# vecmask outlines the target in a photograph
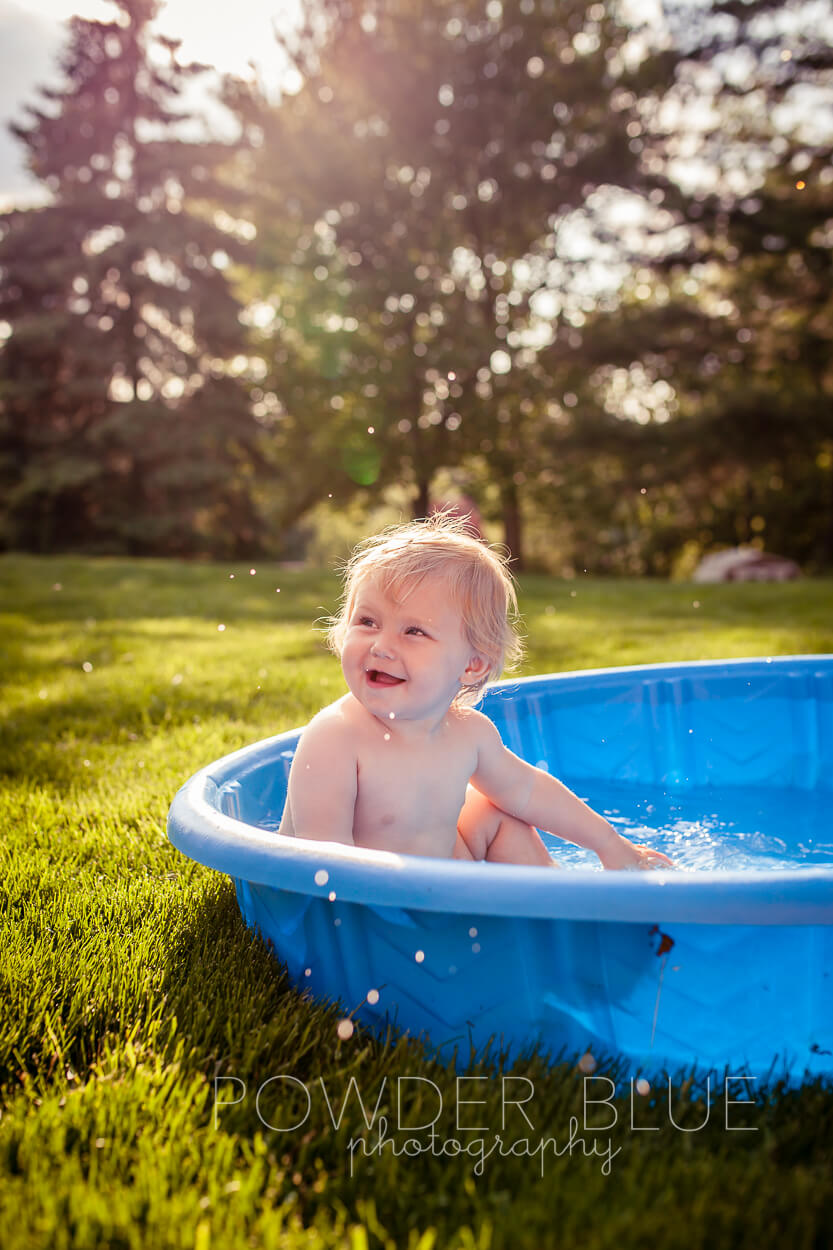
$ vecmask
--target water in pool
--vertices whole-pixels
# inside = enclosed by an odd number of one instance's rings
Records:
[[[649,845],[668,854],[680,870],[719,870],[736,871],[833,867],[833,793],[779,788],[734,788],[682,790],[652,789],[593,780],[570,784],[571,788],[632,841]],[[600,867],[597,858],[590,852],[544,834],[549,849],[565,867]]]
[[[715,870],[738,871],[833,867],[833,795],[820,792],[779,788],[729,788],[717,790],[671,791],[596,781],[591,782],[564,782],[633,842],[647,844],[668,854],[680,870]],[[544,842],[564,867],[602,869],[597,857],[591,852],[544,833]],[[270,812],[257,822],[261,828],[277,831],[281,814]]]

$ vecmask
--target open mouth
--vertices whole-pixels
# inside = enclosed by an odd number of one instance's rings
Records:
[[[403,683],[406,679],[393,676],[380,670],[367,670],[367,676],[371,685],[389,687],[398,685]]]

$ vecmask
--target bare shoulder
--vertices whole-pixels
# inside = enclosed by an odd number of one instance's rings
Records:
[[[471,707],[459,707],[451,710],[458,733],[466,738],[471,745],[479,749],[484,749],[490,744],[500,744],[500,738],[498,730],[492,721],[482,713]]]
[[[356,702],[350,695],[346,695],[319,711],[303,730],[299,745],[304,744],[308,749],[311,747],[340,745],[349,741],[358,728],[355,710],[350,704]]]

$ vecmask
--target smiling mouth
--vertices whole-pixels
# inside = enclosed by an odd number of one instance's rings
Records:
[[[372,685],[389,686],[395,686],[403,683],[406,679],[393,676],[380,670],[367,670],[367,675],[368,679]]]

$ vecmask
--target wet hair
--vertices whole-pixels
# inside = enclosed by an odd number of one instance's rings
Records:
[[[461,687],[452,704],[469,705],[477,702],[486,683],[499,677],[505,668],[515,667],[524,651],[517,630],[518,609],[515,587],[505,554],[475,536],[466,518],[438,510],[427,519],[390,527],[358,544],[343,568],[344,586],[340,609],[330,623],[327,638],[329,647],[340,657],[345,633],[361,587],[370,579],[386,595],[401,603],[427,577],[442,579],[447,584],[450,598],[460,612],[468,644],[487,661],[487,670],[478,682]]]

